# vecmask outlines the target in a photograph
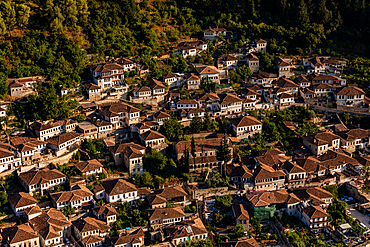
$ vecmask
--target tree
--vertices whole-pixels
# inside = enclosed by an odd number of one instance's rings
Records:
[[[255,216],[252,216],[250,222],[250,223],[255,231],[258,236],[261,232],[261,229],[260,218]]]
[[[201,131],[202,127],[203,124],[201,118],[197,115],[199,114],[195,114],[195,115],[191,121],[190,125],[190,129],[191,129],[193,133],[199,133]]]
[[[28,22],[30,15],[30,7],[25,4],[18,4],[17,7],[17,19],[18,23],[22,28],[23,31],[24,29],[24,28],[28,23]]]
[[[216,199],[216,203],[220,206],[226,209],[230,208],[232,205],[232,197],[229,195],[226,195],[222,196],[217,196]]]
[[[65,207],[63,207],[62,212],[66,217],[72,215],[74,213],[75,209],[69,205]]]
[[[78,15],[78,20],[84,25],[86,25],[88,21],[88,18],[90,13],[88,9],[88,1],[86,0],[76,0],[76,3]]]
[[[2,191],[0,193],[0,207],[2,207],[7,204],[8,200],[8,194]]]
[[[189,173],[190,167],[190,157],[189,150],[186,145],[185,143],[184,153],[182,157],[180,159],[180,163],[182,167],[184,172]]]
[[[300,0],[298,7],[297,15],[297,19],[299,24],[302,28],[306,28],[309,23],[310,22],[309,17],[307,6],[304,0]]]
[[[9,35],[12,39],[13,38],[11,33],[12,29],[16,23],[16,15],[15,11],[14,6],[11,2],[12,1],[2,1],[0,4],[0,8],[2,15],[4,21],[6,26],[8,27]]]
[[[75,116],[75,120],[79,123],[83,122],[85,119],[85,117],[81,114],[77,114],[79,115]]]
[[[65,19],[65,18],[62,13],[60,8],[57,5],[54,9],[54,18],[50,24],[50,26],[51,30],[55,33],[60,33],[63,29],[63,22]],[[62,57],[59,58],[62,59]]]
[[[196,150],[196,146],[194,137],[193,135],[191,142],[191,153],[194,159],[194,165],[195,163]]]
[[[170,118],[172,119],[168,119],[164,120],[164,124],[162,126],[161,131],[166,137],[169,141],[179,141],[181,136],[183,135],[183,126],[174,118]]]
[[[221,141],[221,145],[218,147],[217,152],[217,160],[222,161],[225,163],[229,162],[231,159],[232,158],[231,153],[229,141],[227,137],[226,138],[226,134],[223,139]]]
[[[78,14],[76,3],[76,1],[74,0],[66,0],[65,6],[64,7],[64,11],[63,13],[65,18],[66,24],[70,27],[75,28],[78,20],[77,16]]]
[[[208,108],[209,107],[206,107],[205,118],[203,122],[203,129],[206,131],[210,131],[214,125],[213,126],[213,121],[211,119],[209,115]]]
[[[3,41],[4,41],[4,37],[6,34],[7,33],[6,26],[4,19],[3,20],[2,15],[0,11],[0,36],[1,36]]]

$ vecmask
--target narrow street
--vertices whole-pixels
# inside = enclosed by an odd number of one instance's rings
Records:
[[[370,217],[361,213],[355,209],[355,204],[349,204],[347,207],[347,208],[351,213],[351,215],[350,216],[355,219],[358,219],[363,223],[370,229]]]

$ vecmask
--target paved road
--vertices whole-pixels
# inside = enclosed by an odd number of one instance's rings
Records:
[[[356,206],[353,204],[351,204],[347,206],[347,209],[350,210],[351,214],[351,217],[355,219],[358,219],[363,223],[370,229],[370,217],[361,213],[354,208]]]

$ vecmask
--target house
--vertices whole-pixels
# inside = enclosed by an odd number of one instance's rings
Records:
[[[275,195],[273,192],[269,191],[254,191],[249,193],[246,197],[247,203],[246,202],[247,207],[253,216],[258,217],[262,220],[267,220],[272,218],[273,217],[276,210],[276,201]]]
[[[308,156],[310,157],[301,157],[295,158],[294,157],[293,162],[301,167],[305,170],[307,179],[308,178],[313,178],[325,176],[327,168],[323,165],[321,163],[316,157]]]
[[[239,238],[241,239],[231,240],[226,241],[228,242],[219,243],[219,246],[222,247],[260,247],[260,246],[254,238]]]
[[[179,46],[174,47],[174,53],[182,55],[182,57],[186,59],[189,56],[196,56],[197,52],[197,50],[195,46],[177,45]]]
[[[113,131],[113,124],[105,120],[100,116],[94,113],[88,116],[88,120],[97,127],[97,133],[98,131],[97,138],[100,138],[109,137]]]
[[[101,88],[101,87],[93,83],[87,83],[83,84],[85,88],[88,98],[89,101],[97,101],[101,99],[101,93],[102,95]]]
[[[105,222],[110,226],[116,222],[116,217],[118,214],[114,207],[110,206],[112,205],[106,205],[94,207],[92,211],[94,216],[95,217],[99,220],[101,220]]]
[[[254,40],[255,48],[256,52],[263,51],[261,52],[266,52],[267,46],[267,41],[263,39],[259,38],[258,38]]]
[[[334,97],[337,103],[337,105],[347,106],[360,107],[362,106],[365,98],[365,92],[361,89],[357,87],[353,86],[348,86],[336,90],[334,93]]]
[[[16,225],[11,227],[3,228],[0,233],[1,237],[1,246],[8,247],[17,247],[21,246],[34,247],[38,247],[40,246],[40,242],[39,237],[27,222],[26,224]]]
[[[316,98],[316,96],[315,91],[312,90],[308,88],[303,88],[305,89],[300,90],[300,96],[307,99],[312,99]]]
[[[131,177],[134,173],[139,173],[141,176],[144,171],[143,168],[143,159],[145,151],[145,147],[132,142],[130,143],[124,143],[109,147],[109,150],[113,157],[116,166],[120,166],[120,165],[124,164],[128,170]]]
[[[50,138],[61,134],[64,133],[65,133],[65,129],[63,127],[64,122],[62,121],[58,121],[56,122],[45,123],[39,122],[34,122],[34,123],[30,125],[30,129],[33,130],[36,135],[41,141],[45,141]]]
[[[98,138],[98,127],[97,127],[93,124],[92,123],[87,121],[82,121],[84,122],[79,123],[77,127],[77,132],[82,134],[81,138],[82,137],[84,139],[94,139]]]
[[[173,88],[180,87],[182,83],[181,84],[182,79],[181,75],[180,75],[176,73],[170,73],[162,76],[164,83],[168,85],[170,89]]]
[[[310,80],[306,79],[308,78],[302,75],[297,76],[295,78],[295,82],[299,87],[303,89],[309,87],[310,87],[311,83]]]
[[[151,99],[152,97],[152,91],[150,87],[146,86],[141,86],[140,88],[136,88],[132,91],[133,93],[134,98],[137,98],[143,100],[147,99]]]
[[[294,96],[291,94],[287,93],[283,93],[277,96],[278,100],[279,101],[277,101],[279,105],[289,105],[294,103],[295,102],[294,100]]]
[[[275,64],[276,64],[275,68],[277,68],[278,72],[278,77],[285,77],[289,78],[292,74],[291,73],[291,68],[293,67],[292,63],[287,61],[287,60],[280,57],[277,57],[275,60]]]
[[[25,85],[15,80],[8,84],[10,95],[12,97],[22,97],[26,95],[28,90],[25,86]]]
[[[216,40],[218,39],[220,35],[226,36],[227,32],[228,31],[224,28],[213,28],[209,27],[209,28],[202,31],[205,40]]]
[[[140,109],[137,108],[128,104],[121,102],[119,103],[113,104],[105,106],[100,107],[100,109],[98,109],[98,114],[106,121],[110,122],[113,126],[115,128],[117,128],[125,126],[130,126],[130,125],[138,123],[140,115]]]
[[[131,127],[131,132],[134,133],[142,134],[150,130],[151,128],[152,130],[152,126],[148,125],[147,122],[142,122],[137,124],[136,124],[132,126]]]
[[[281,189],[285,187],[285,174],[283,171],[279,170],[275,170],[271,167],[264,164],[260,164],[260,165],[256,167],[252,173],[254,178],[255,189],[260,191],[263,190],[271,191],[273,190],[277,190]]]
[[[80,133],[72,132],[67,132],[51,138],[46,141],[48,146],[56,156],[59,156],[76,149],[80,142],[81,135]]]
[[[330,132],[319,132],[321,133],[316,133],[310,134],[304,137],[303,138],[303,145],[310,150],[313,154],[314,155],[319,156],[325,153],[329,150],[338,149],[340,145],[340,137]]]
[[[337,134],[340,138],[341,146],[347,151],[351,153],[355,152],[357,150],[363,150],[368,145],[369,141],[369,134],[370,136],[369,130],[362,129],[358,128],[359,129],[350,129],[350,130],[338,133]]]
[[[329,84],[320,84],[313,86],[314,91],[316,95],[316,97],[320,97],[329,96],[333,91],[333,86]]]
[[[259,164],[264,164],[268,166],[274,167],[278,167],[282,164],[287,160],[289,159],[285,154],[285,153],[280,150],[276,148],[274,149],[272,149],[262,150],[258,152],[259,155],[254,158],[255,162]]]
[[[259,60],[257,56],[251,53],[250,53],[246,55],[246,59],[247,65],[253,73],[257,73],[259,70]]]
[[[301,188],[292,190],[292,193],[302,201],[311,202],[311,204],[324,208],[326,208],[331,204],[334,197],[330,192],[320,187],[315,187],[311,186],[309,187]]]
[[[31,164],[35,159],[39,159],[45,152],[47,143],[43,141],[28,137],[12,137],[14,138],[10,138],[10,144],[11,144],[15,147],[17,151],[20,156],[22,164],[25,165]]]
[[[152,228],[178,223],[176,222],[181,222],[185,220],[185,214],[180,207],[173,207],[171,208],[162,208],[148,209],[147,208],[146,213],[149,219],[149,224]]]
[[[319,206],[311,205],[304,207],[302,209],[301,219],[303,223],[309,227],[311,231],[315,232],[319,232],[323,229],[327,228],[328,224],[328,216],[329,216],[325,211],[324,209]]]
[[[26,217],[27,220],[29,221],[38,216],[42,214],[43,212],[41,208],[37,205],[37,206],[24,209],[24,213]]]
[[[156,97],[158,102],[159,102],[164,100],[165,92],[165,86],[159,81],[155,79],[151,78],[150,80],[149,78],[149,86],[152,91],[152,95],[155,99]]]
[[[12,210],[15,214],[18,217],[25,216],[25,214],[24,210],[28,208],[32,208],[37,206],[38,201],[32,197],[29,193],[21,192],[17,192],[19,193],[12,193],[8,195],[8,200]]]
[[[81,218],[72,222],[73,226],[73,228],[77,241],[81,241],[84,247],[101,246],[103,243],[106,236],[108,236],[108,231],[111,227],[109,226],[104,222],[91,217],[86,217],[88,218]]]
[[[261,100],[261,93],[257,92],[250,88],[244,88],[246,89],[241,89],[240,91],[243,97],[247,99],[250,99],[254,101],[258,101]]]
[[[237,137],[239,140],[246,139],[252,139],[255,133],[262,133],[262,123],[252,116],[243,116],[245,117],[233,118],[228,119],[231,126],[233,130],[233,135]]]
[[[183,242],[190,241],[204,240],[208,239],[208,234],[207,230],[202,222],[200,218],[195,218],[197,219],[188,220],[181,222],[179,222],[173,225],[164,227],[163,230],[164,234],[169,237],[171,243],[175,246],[180,246],[185,243]]]
[[[224,94],[220,94],[218,95],[219,99],[220,99],[218,105],[217,103],[218,108],[222,115],[227,115],[236,113],[240,113],[242,110],[243,105],[242,104],[243,101],[236,95],[230,93],[226,93]]]
[[[165,120],[169,120],[171,117],[172,116],[168,113],[164,111],[160,111],[153,114],[153,120],[158,122],[159,125],[163,125],[164,121]]]
[[[198,171],[212,169],[220,166],[221,162],[217,160],[216,155],[217,150],[221,144],[223,138],[211,138],[209,139],[200,139],[195,140],[195,158],[190,153],[190,171]],[[191,145],[191,141],[180,141],[175,144],[175,155],[177,160],[180,160],[184,153],[186,148],[190,149]],[[230,150],[232,150],[231,142],[229,142],[230,146]]]
[[[336,150],[329,150],[324,154],[319,157],[318,158],[320,162],[320,164],[328,169],[331,173],[336,172],[342,172],[347,168],[354,166],[359,165],[359,162],[354,158],[346,154],[340,149]]]
[[[163,146],[167,146],[166,142],[165,141],[165,136],[156,131],[152,130],[150,130],[140,135],[140,139],[142,143],[145,147],[150,147],[155,149],[160,148],[161,150]]]
[[[38,235],[40,238],[41,246],[63,246],[64,239],[69,238],[71,235],[72,223],[64,216],[62,212],[54,208],[50,208],[47,212],[43,212],[38,216],[30,220],[29,223],[30,225]]]
[[[312,77],[312,83],[315,84],[329,84],[335,86],[346,86],[346,79],[343,79],[333,75],[319,74],[321,75],[314,74]]]
[[[248,231],[249,229],[249,221],[250,219],[248,211],[246,209],[243,204],[237,202],[232,204],[232,213],[233,217],[235,220],[236,224],[240,224],[243,225],[244,229],[244,231]]]
[[[93,160],[83,161],[79,162],[74,164],[75,168],[84,175],[89,176],[95,174],[102,173],[103,171],[103,166],[100,162],[95,159],[91,159]]]
[[[211,82],[219,84],[220,82],[220,71],[216,68],[213,66],[202,66],[194,68],[196,71],[201,80],[210,80]]]
[[[120,65],[123,66],[123,70],[126,71],[132,71],[136,69],[136,63],[127,58],[121,57],[117,57],[119,58],[112,58],[109,60],[107,61],[114,64],[115,63]]]
[[[245,111],[254,110],[256,105],[256,101],[249,98],[244,98],[242,103],[243,105],[243,111]]]
[[[115,237],[111,239],[112,245],[114,247],[140,247],[144,246],[144,232],[141,227],[138,229],[133,231],[128,234],[119,236],[120,237]]]
[[[200,84],[200,80],[201,80],[199,76],[198,76],[193,73],[188,73],[184,75],[186,88],[189,90],[195,90],[199,89]]]
[[[168,202],[179,205],[185,205],[186,201],[186,196],[189,194],[180,186],[173,186],[171,187],[166,187],[152,191],[151,195],[155,195],[163,198]]]
[[[249,169],[244,165],[236,164],[230,164],[226,166],[226,172],[230,178],[231,182],[238,186],[238,187],[242,189],[249,190],[253,189],[254,184],[253,181],[253,175]]]
[[[86,186],[82,185],[76,185],[69,191],[63,191],[55,193],[50,194],[51,199],[53,206],[54,207],[59,209],[64,207],[69,206],[76,209],[81,209],[81,208],[93,205],[93,195],[94,195]]]
[[[219,57],[217,61],[217,68],[219,69],[223,69],[228,70],[233,69],[237,66],[238,62],[238,58],[232,55],[228,54],[224,54]]]
[[[213,93],[205,93],[205,94],[201,96],[198,100],[199,103],[201,108],[208,108],[209,111],[219,111],[219,101],[220,99],[217,94]]]
[[[124,79],[124,68],[123,66],[116,63],[107,63],[103,65],[100,65],[90,68],[90,71],[93,77],[93,79],[94,83],[100,87],[102,91],[105,91],[113,87],[119,87],[124,84],[125,84]]]
[[[194,99],[181,99],[177,102],[176,103],[176,108],[179,109],[194,109],[199,108],[199,103]]]
[[[273,83],[274,87],[281,88],[287,90],[287,93],[289,93],[296,97],[297,95],[298,97],[298,90],[299,86],[291,80],[284,77],[280,77],[277,80],[273,81]]]
[[[180,43],[179,45],[186,46],[191,46],[196,47],[198,50],[202,51],[207,50],[208,45],[205,41],[199,40],[195,41],[188,41]]]
[[[146,196],[146,200],[150,206],[151,209],[160,208],[166,208],[167,204],[167,200],[163,197],[159,195],[154,194],[150,194]]]
[[[279,168],[286,172],[286,181],[288,188],[297,188],[304,187],[305,185],[306,175],[306,171],[301,167],[293,162],[289,161],[287,161]]]
[[[104,180],[102,183],[103,191],[97,198],[97,200],[104,198],[106,202],[110,203],[115,202],[128,202],[132,204],[135,199],[136,201],[137,195],[137,191],[136,186],[122,179],[114,179],[112,180]]]
[[[253,73],[250,79],[249,80],[250,83],[253,84],[261,85],[265,87],[270,87],[273,79],[270,74],[270,73],[259,70],[258,72]]]
[[[66,181],[67,176],[56,169],[51,169],[45,168],[40,170],[32,170],[18,174],[18,177],[20,182],[27,192],[31,194],[35,194],[39,193],[43,194],[50,189],[57,185],[63,185]]]
[[[326,70],[324,65],[318,57],[315,57],[308,59],[308,61],[304,61],[304,66],[306,69],[308,73],[314,72],[315,73],[325,73],[325,69]]]

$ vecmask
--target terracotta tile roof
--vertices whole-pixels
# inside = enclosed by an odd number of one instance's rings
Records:
[[[310,134],[307,136],[303,137],[303,141],[304,140],[308,142],[317,146],[322,145],[329,144],[331,147],[332,142],[335,140],[340,139],[340,137],[330,132],[319,132],[321,133],[316,133]]]
[[[65,175],[56,169],[52,169],[44,168],[44,169],[36,171],[34,170],[22,173],[21,173],[17,176],[24,181],[26,185],[31,186],[29,185],[39,184],[42,180],[44,181],[48,181],[62,178],[66,178],[66,175]]]
[[[82,241],[83,243],[84,241],[85,246],[93,246],[90,244],[96,244],[96,245],[104,240],[102,236],[101,238],[99,235],[90,235],[88,236],[83,238]]]
[[[339,80],[339,78],[335,76],[331,75],[320,75],[322,74],[315,76],[313,79],[313,81],[324,81],[328,80],[326,81],[333,80]]]
[[[247,88],[239,90],[245,95],[248,96],[252,95],[256,95],[257,97],[261,96],[261,94],[257,92],[256,91],[251,89],[252,88]]]
[[[295,76],[295,80],[297,83],[310,82],[305,76],[300,75],[296,77]]]
[[[129,142],[131,143],[126,143],[118,144],[114,146],[109,147],[110,151],[115,154],[122,153],[126,151],[125,149],[128,147],[130,147],[139,151],[144,151],[145,149],[146,148],[141,145],[137,144],[133,142]]]
[[[259,61],[258,57],[255,55],[251,53],[246,55],[246,59],[249,61]]]
[[[329,216],[320,206],[316,206],[312,205],[313,206],[308,206],[303,208],[302,211],[311,219],[327,217]]]
[[[314,57],[310,59],[307,61],[311,63],[316,67],[317,66],[323,66],[323,65],[318,57]]]
[[[90,171],[98,169],[103,166],[100,162],[95,159],[92,160],[84,161],[82,161],[73,165],[79,170],[79,171],[83,173],[84,172]]]
[[[202,75],[211,74],[219,74],[220,72],[216,67],[212,66],[203,66],[201,67],[196,67],[195,70],[196,70],[198,74]]]
[[[199,101],[209,101],[211,100],[212,101],[221,99],[216,95],[218,94],[212,93],[207,93],[205,94],[201,97],[200,96]]]
[[[279,78],[273,82],[274,85],[281,88],[298,88],[299,86],[291,80],[284,77],[281,77]]]
[[[267,154],[263,156],[258,156],[254,158],[260,163],[270,166],[276,165],[280,164],[284,162],[288,159],[286,156],[283,156],[275,154]]]
[[[367,155],[363,156],[359,156],[354,158],[362,165],[365,166],[365,165],[369,165],[370,163],[370,155]]]
[[[365,95],[365,92],[360,88],[353,86],[346,86],[348,87],[344,87],[338,90],[340,91],[336,92],[336,95]]]
[[[134,231],[127,235],[116,237],[111,240],[114,246],[120,246],[125,245],[125,246],[130,243],[132,244],[137,243],[143,242],[144,240],[144,233],[141,227],[139,229]]]
[[[222,142],[223,138],[212,138],[208,139],[201,139],[195,140],[195,144],[196,150],[210,151],[217,150],[217,149],[221,144],[221,140]],[[176,143],[175,148],[177,153],[183,153],[185,149],[185,146],[190,149],[191,145],[191,141],[181,141]]]
[[[85,232],[97,230],[101,231],[105,231],[110,229],[110,227],[104,222],[91,217],[86,217],[88,218],[81,218],[77,220],[72,222],[73,226],[76,227],[77,230],[82,233]]]
[[[306,171],[301,167],[296,164],[295,164],[292,162],[288,161],[284,163],[281,167],[281,168],[286,170],[289,174],[294,173],[302,173]]]
[[[176,224],[164,227],[163,230],[166,234],[167,235],[169,235],[172,240],[183,238],[188,238],[193,237],[197,235],[203,234],[207,234],[208,233],[205,227],[200,218],[195,218],[197,219],[188,220],[176,223]]]
[[[169,219],[174,218],[185,217],[185,214],[180,207],[175,207],[173,208],[162,208],[150,209],[146,210],[149,220],[160,219]]]
[[[39,237],[31,227],[28,223],[20,225],[19,225],[2,229],[1,234],[2,238],[5,239],[11,244],[21,243],[25,241],[32,240],[37,238],[38,239]]]
[[[283,171],[279,170],[275,171],[272,167],[262,164],[255,169],[253,173],[255,180],[257,179],[274,178],[285,177],[286,174]]]
[[[288,201],[289,197],[289,193],[284,189],[281,190],[273,191],[276,201],[276,203],[280,204],[285,203]]]
[[[259,70],[258,72],[253,74],[252,77],[254,79],[263,79],[268,78],[266,79],[270,78],[270,73]]]
[[[97,90],[102,88],[94,83],[86,83],[84,84],[83,84],[86,89],[89,90]]]
[[[151,194],[147,195],[146,199],[147,199],[150,205],[154,205],[166,203],[167,202],[166,198],[163,197],[159,195],[154,194]]]
[[[175,73],[170,73],[166,74],[162,76],[164,80],[165,79],[174,78],[176,77],[177,78],[181,78],[181,76],[179,74]]]
[[[231,124],[238,128],[239,127],[254,126],[258,125],[262,125],[263,124],[254,117],[252,116],[244,116],[240,118],[234,118],[228,119],[230,124]]]
[[[123,194],[125,193],[137,191],[136,187],[132,184],[122,179],[115,179],[113,180],[107,180],[103,181],[102,185],[109,196]]]
[[[293,98],[295,97],[291,94],[287,93],[283,93],[278,97],[281,99]]]
[[[41,131],[46,130],[57,127],[61,127],[64,123],[65,122],[61,120],[61,121],[46,123],[48,124],[44,124],[41,122],[35,122],[30,125],[30,127],[32,130]]]
[[[287,60],[284,59],[280,57],[278,57],[275,59],[275,63],[279,66],[292,66],[292,63],[287,61]]]
[[[152,130],[148,130],[150,131],[145,132],[142,134],[140,134],[140,136],[144,141],[155,140],[164,138],[165,140],[165,136],[156,131]]]
[[[109,117],[113,116],[117,116],[121,113],[133,113],[140,112],[140,109],[137,108],[125,103],[122,102],[118,103],[101,107],[100,112]]]
[[[242,99],[241,99],[236,95],[228,93],[224,94],[220,94],[218,95],[220,99],[220,103],[221,105],[226,104],[228,104],[238,102],[242,102]]]
[[[325,199],[333,198],[333,195],[329,192],[319,187],[305,187],[307,188],[294,189],[293,188],[292,193],[302,201],[311,201],[314,205],[319,206],[325,204],[327,204],[322,200]]]
[[[237,203],[233,203],[232,207],[235,215],[236,220],[248,220],[250,219],[248,211],[245,209],[243,204]]]
[[[199,77],[193,73],[187,73],[183,76],[185,77],[187,81],[195,81],[200,80],[200,77]]]
[[[234,164],[230,164],[226,166],[226,171],[229,177],[240,177],[244,178],[249,177],[253,177],[253,175],[251,171],[244,165]]]
[[[313,86],[314,90],[323,89],[333,89],[333,86],[329,84],[317,84],[319,85],[315,85],[314,88]]]
[[[57,146],[59,146],[61,144],[65,143],[81,136],[82,135],[81,133],[71,132],[67,132],[51,138],[46,141],[49,144],[53,144]]]
[[[149,78],[149,86],[152,90],[157,89],[165,88],[165,87],[162,82],[159,81],[155,79],[151,78],[150,80]]]
[[[355,165],[359,164],[357,160],[349,156],[343,152],[338,151],[328,150],[328,152],[322,155],[318,158],[320,161],[322,166],[332,169],[345,164],[350,164]]]
[[[247,239],[243,238],[244,239],[230,240],[228,242],[220,243],[219,246],[222,247],[260,247],[260,246],[254,238]]]
[[[198,101],[197,101],[194,99],[181,99],[177,102],[176,103],[177,105],[182,104],[194,104],[198,105]]]
[[[261,38],[258,38],[253,41],[256,43],[267,43],[267,41]]]
[[[160,112],[157,112],[154,114],[154,118],[157,119],[164,119],[171,118],[171,115],[166,112],[162,111],[158,111]]]
[[[66,202],[71,202],[75,201],[82,200],[87,197],[89,197],[95,195],[84,186],[87,189],[76,189],[69,191],[64,191],[51,194],[50,193],[51,199],[57,203]]]
[[[112,58],[109,60],[108,61],[108,62],[120,64],[125,65],[135,64],[134,62],[129,59],[123,57],[119,57],[117,58]]]
[[[100,215],[111,216],[116,215],[118,214],[114,207],[113,207],[110,205],[104,205],[102,206],[98,206],[93,208],[93,212],[97,215],[99,216]]]
[[[24,211],[26,214],[27,215],[31,215],[41,213],[43,212],[41,208],[37,205],[36,206],[24,209]]]
[[[137,191],[137,195],[140,196],[146,196],[150,194],[151,194],[151,190],[147,188],[138,188]]]
[[[305,88],[301,91],[306,95],[311,95],[315,94],[315,92],[308,88]]]
[[[262,156],[271,155],[285,155],[285,152],[284,152],[277,148],[272,148],[274,149],[267,149],[258,151],[258,155]]]
[[[151,88],[146,86],[141,86],[140,88],[136,88],[132,91],[135,92],[149,92],[147,91],[151,92]]]
[[[293,159],[293,163],[294,162],[304,169],[307,173],[316,173],[320,171],[326,170],[326,169],[316,157],[301,157]]]
[[[205,111],[205,109],[201,108],[193,108],[189,110],[188,113],[189,114],[198,114],[206,112]]]
[[[153,193],[161,196],[164,198],[168,199],[167,200],[178,197],[183,197],[188,195],[181,186],[175,186],[173,187],[166,187],[162,189],[154,190]]]
[[[19,192],[17,193],[10,193],[8,196],[8,200],[12,207],[15,209],[36,204],[39,202],[28,193],[23,192]]]
[[[293,204],[301,202],[301,200],[293,193],[289,193],[289,196],[287,202],[289,204]]]
[[[276,203],[276,199],[274,193],[272,192],[267,191],[263,191],[261,192],[252,192],[247,195],[246,198],[253,206],[254,207],[263,207],[271,205]]]
[[[123,70],[123,66],[120,65],[116,63],[106,63],[108,64],[100,65],[96,66],[91,68],[91,70],[95,72],[99,72],[103,73],[105,72],[109,72],[113,70]]]
[[[223,54],[225,55],[221,55],[218,59],[218,61],[226,61],[224,62],[229,61],[238,61],[238,58],[232,55],[228,54]]]

